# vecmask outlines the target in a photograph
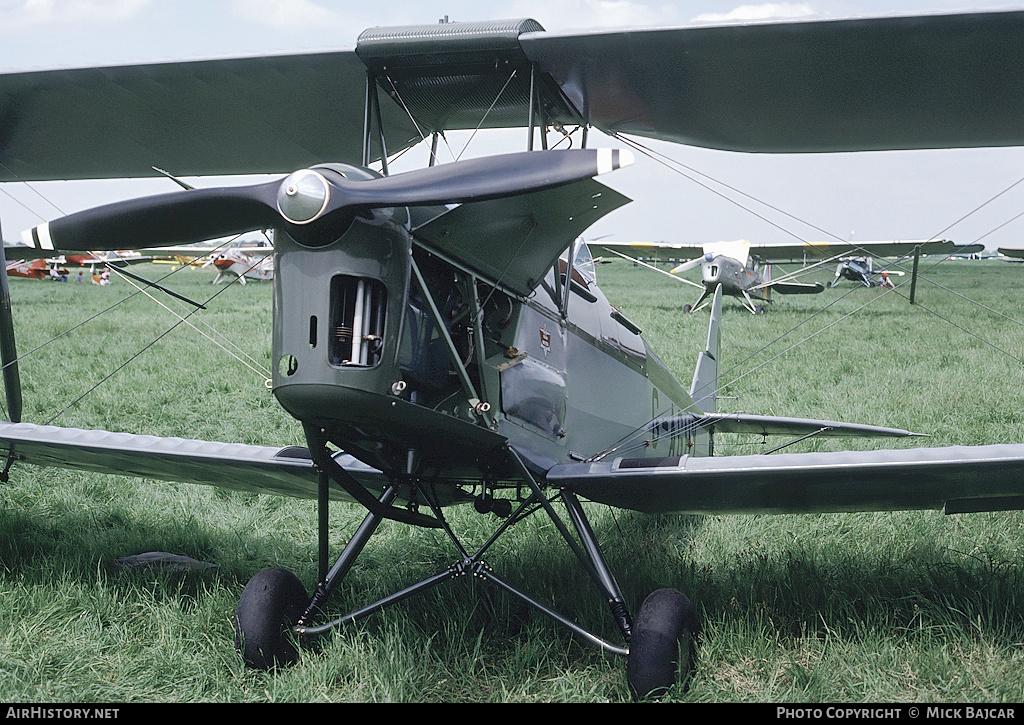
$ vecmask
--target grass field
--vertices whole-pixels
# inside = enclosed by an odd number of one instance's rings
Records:
[[[312,502],[224,492],[218,489],[18,466],[0,492],[0,700],[11,702],[525,702],[615,702],[629,700],[622,660],[600,655],[558,626],[508,598],[464,579],[374,616],[303,651],[299,664],[276,673],[248,671],[234,652],[231,618],[243,585],[265,565],[287,566],[311,589],[316,578],[316,510]],[[1016,512],[947,517],[939,512],[788,516],[645,516],[591,505],[588,511],[630,605],[658,586],[675,586],[694,599],[703,622],[698,671],[687,691],[677,688],[668,699],[695,702],[1019,702],[1024,696],[1024,515]],[[1018,321],[1024,268],[999,262],[957,261],[929,268],[912,307],[902,295],[844,285],[817,296],[778,298],[765,315],[754,317],[727,300],[724,315],[721,408],[895,426],[931,435],[912,444],[931,446],[1024,441],[1024,330]],[[199,317],[245,350],[248,366],[226,353],[140,295],[91,320],[128,293],[123,280],[110,287],[11,280],[22,365],[26,421],[275,445],[301,442],[301,430],[278,407],[264,383],[269,365],[271,286],[211,286],[212,271],[183,271],[167,284],[196,300],[217,296]],[[680,379],[688,382],[706,331],[707,313],[682,314],[695,290],[617,262],[598,270],[605,293],[638,325]],[[617,642],[606,608],[550,526],[537,519],[519,527],[488,560],[499,573]],[[331,607],[340,614],[448,567],[455,555],[438,534],[385,524],[356,564]],[[216,568],[188,573],[124,571],[114,559],[147,551],[167,551],[214,563]],[[335,554],[363,516],[355,506],[334,506],[331,513]],[[483,541],[490,525],[471,510],[451,512],[458,526]],[[726,453],[763,450],[761,441],[729,439]],[[140,272],[153,279],[170,268],[147,265]],[[800,444],[805,451],[837,446],[833,442]]]

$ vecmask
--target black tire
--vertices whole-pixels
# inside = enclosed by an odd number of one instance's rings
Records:
[[[632,696],[637,700],[663,697],[678,679],[686,683],[695,665],[695,644],[698,628],[695,608],[688,598],[677,590],[666,588],[653,592],[641,605],[634,623],[629,649],[627,680]]]
[[[298,652],[287,632],[298,621],[309,601],[304,586],[294,574],[283,568],[267,568],[257,573],[244,588],[237,608],[235,622],[235,647],[242,656],[247,666],[259,669],[270,669],[279,665],[289,664],[297,659]]]

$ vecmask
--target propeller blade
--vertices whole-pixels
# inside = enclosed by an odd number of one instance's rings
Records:
[[[634,163],[628,150],[578,149],[499,155],[435,166],[385,177],[348,179],[341,167],[326,165],[297,171],[281,180],[248,186],[188,190],[110,204],[57,219],[27,231],[23,237],[28,245],[47,250],[109,250],[149,248],[201,241],[268,227],[286,226],[291,234],[312,244],[329,243],[359,208],[449,204],[488,200],[545,190],[602,174]]]
[[[485,157],[435,166],[386,177],[343,184],[349,198],[347,204],[373,206],[411,206],[480,201],[539,191],[596,176],[632,164],[635,159],[630,151],[605,148],[524,152]]]
[[[280,217],[273,203],[280,183],[275,181],[258,185],[188,190],[118,202],[71,214],[33,228],[23,234],[24,242],[41,249],[71,251],[138,249],[183,244],[246,232],[264,225],[279,223]]]
[[[678,274],[689,270],[699,266],[703,261],[711,261],[712,257],[711,253],[708,253],[699,257],[678,265],[670,270],[670,274]]]

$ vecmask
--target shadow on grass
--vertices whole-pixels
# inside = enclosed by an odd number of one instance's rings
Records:
[[[1024,602],[1024,568],[1020,559],[983,554],[965,556],[922,538],[897,552],[880,548],[858,554],[838,552],[825,543],[820,546],[797,543],[745,555],[732,562],[716,565],[684,559],[672,560],[672,540],[697,531],[701,517],[621,515],[616,527],[625,540],[642,540],[649,544],[635,549],[630,560],[621,563],[631,567],[630,586],[642,592],[661,586],[673,586],[691,597],[705,621],[726,624],[755,619],[784,638],[825,637],[858,638],[869,632],[878,635],[928,633],[947,631],[952,635],[980,635],[1000,644],[1015,645],[1024,639],[1024,623],[1018,615]]]
[[[594,518],[595,533],[632,613],[652,590],[669,585],[690,596],[707,626],[724,626],[754,620],[784,638],[837,636],[843,638],[948,630],[952,634],[975,632],[1000,643],[1024,641],[1024,625],[1019,621],[1024,585],[1020,562],[958,556],[924,540],[898,553],[854,556],[796,544],[744,555],[724,565],[702,561],[689,554],[688,545],[700,534],[706,520],[699,516],[672,515],[656,516],[619,512]],[[238,591],[258,569],[271,564],[265,555],[232,559],[237,534],[205,529],[200,523],[143,523],[114,505],[100,512],[67,510],[43,512],[0,511],[0,578],[44,585],[71,578],[123,593],[144,583],[156,599],[197,597],[212,585]],[[592,663],[599,655],[588,643],[517,598],[469,576],[462,576],[360,621],[358,628],[371,635],[386,631],[397,617],[436,649],[451,653],[474,643],[485,651],[499,653],[523,641],[553,642],[566,661]],[[486,559],[500,577],[614,645],[624,643],[600,591],[553,528],[523,522]],[[460,558],[456,550],[435,533],[388,525],[371,542],[323,612],[324,622],[445,570]],[[311,589],[316,575],[314,530],[308,542],[283,540],[272,530],[246,541],[246,549],[277,552]],[[116,557],[154,550],[169,551],[218,564],[218,569],[178,573],[119,570]],[[456,514],[456,525],[471,526],[469,511]],[[344,542],[334,542],[333,556]]]
[[[143,520],[116,505],[99,510],[77,511],[69,507],[62,510],[52,504],[47,512],[0,510],[0,577],[18,581],[22,585],[48,585],[58,581],[74,580],[86,586],[111,587],[116,590],[151,583],[157,584],[151,591],[159,598],[194,597],[211,583],[218,583],[239,592],[252,574],[252,562],[227,556],[236,543],[230,533],[208,529],[194,521]],[[166,552],[215,565],[208,568],[180,568],[174,565],[126,566],[117,559],[149,552]],[[258,548],[259,543],[250,541],[249,545]],[[275,542],[275,547],[280,550],[282,542]],[[305,551],[293,553],[301,557]]]

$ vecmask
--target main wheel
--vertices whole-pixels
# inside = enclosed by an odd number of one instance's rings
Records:
[[[268,669],[293,662],[299,654],[288,636],[288,630],[297,622],[309,600],[303,585],[295,575],[283,568],[267,568],[257,573],[244,588],[237,608],[235,622],[235,646],[248,666],[260,669]]]
[[[695,662],[695,642],[698,626],[695,608],[687,597],[678,591],[666,588],[655,591],[643,602],[636,617],[630,642],[627,670],[627,680],[632,696],[638,700],[661,697],[677,682],[677,674],[683,682],[691,675]]]

